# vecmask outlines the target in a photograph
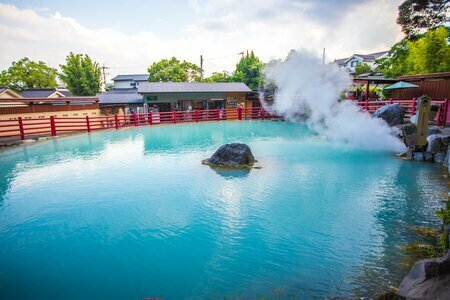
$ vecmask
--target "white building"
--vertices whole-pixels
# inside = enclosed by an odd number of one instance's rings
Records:
[[[368,64],[372,69],[372,71],[375,67],[375,60],[385,57],[388,53],[388,51],[381,51],[383,52],[379,52],[368,54],[354,54],[351,56],[347,58],[338,59],[333,62],[337,63],[340,69],[345,69],[351,73],[354,73],[357,65],[364,63]]]
[[[129,89],[138,88],[140,82],[147,82],[148,80],[149,75],[147,74],[132,74],[128,75],[118,75],[111,80],[115,83],[114,84],[113,88],[116,89]]]

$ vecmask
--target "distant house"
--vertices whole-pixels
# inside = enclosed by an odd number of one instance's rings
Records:
[[[143,82],[147,82],[148,80],[149,75],[147,74],[131,74],[127,75],[118,75],[111,80],[114,82],[113,89],[123,89],[138,88],[140,83]]]
[[[252,101],[246,99],[246,94],[252,91],[246,84],[239,82],[216,82],[212,83],[198,82],[142,82],[139,86],[138,91],[143,97],[144,110],[149,110],[154,109],[162,111],[200,109],[235,108],[239,107],[252,108]]]
[[[346,58],[338,59],[333,62],[334,63],[338,64],[338,65],[340,69],[344,69],[350,72],[350,73],[354,73],[355,71],[356,66],[360,64],[364,63],[368,64],[373,70],[375,66],[375,60],[385,57],[388,53],[388,51],[381,51],[383,52],[379,52],[368,54],[354,54],[351,56]]]
[[[11,90],[7,88],[0,88],[0,99],[18,99],[22,98],[22,96],[12,90]],[[18,102],[14,101],[8,102],[2,102],[4,101],[0,102],[0,107],[14,107],[27,106],[27,104],[23,102]]]
[[[24,98],[53,98],[68,97],[72,96],[69,90],[59,90],[51,88],[52,89],[38,88],[32,88],[34,89],[30,89],[24,90],[20,95]]]
[[[100,106],[105,112],[124,113],[142,113],[144,108],[143,103],[143,97],[138,92],[138,88],[131,88],[127,89],[124,88],[120,89],[111,89],[110,91],[96,95],[98,97]],[[122,112],[118,111],[122,109]]]

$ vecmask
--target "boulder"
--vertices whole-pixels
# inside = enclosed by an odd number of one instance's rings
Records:
[[[434,126],[433,127],[429,127],[428,132],[428,136],[435,134],[439,134],[443,132],[438,128]]]
[[[410,149],[414,149],[417,143],[417,128],[415,124],[407,124],[403,126],[402,125],[401,129],[403,140],[406,146]]]
[[[450,299],[450,250],[445,257],[428,259],[422,260],[417,262],[403,280],[397,293],[399,295],[408,299]]]
[[[443,138],[439,135],[437,134],[433,134],[427,137],[427,151],[431,152],[432,153],[436,153],[441,151],[442,139]]]
[[[444,159],[443,164],[444,166],[448,166],[450,171],[450,148],[449,146],[446,152],[446,155]]]
[[[423,161],[424,159],[424,153],[420,152],[415,152],[414,155],[414,160],[419,161]]]
[[[433,162],[433,154],[430,152],[426,151],[423,155],[424,156],[424,160],[428,162]]]
[[[403,122],[406,110],[402,107],[396,103],[397,104],[392,104],[386,105],[376,110],[372,117],[375,117],[380,118],[387,122],[389,126],[393,126],[404,123]]]
[[[442,152],[437,152],[439,153],[434,154],[434,161],[438,163],[443,163],[446,156],[446,153]]]
[[[221,167],[244,168],[249,168],[254,165],[255,160],[250,148],[248,145],[239,143],[232,143],[223,145],[208,159],[203,160],[202,163],[208,165],[215,167]]]

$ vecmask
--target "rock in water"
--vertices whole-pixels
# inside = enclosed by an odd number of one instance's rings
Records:
[[[215,167],[221,167],[244,168],[250,168],[254,164],[255,160],[250,148],[248,145],[239,143],[232,143],[223,145],[208,159],[203,160],[202,163]]]
[[[404,123],[403,122],[404,117],[406,110],[402,107],[397,104],[390,104],[382,107],[376,110],[372,117],[375,117],[380,118],[387,122],[389,126],[393,126]]]
[[[408,299],[450,299],[450,250],[445,257],[421,260],[422,261],[417,262],[403,280],[397,293],[399,295]]]

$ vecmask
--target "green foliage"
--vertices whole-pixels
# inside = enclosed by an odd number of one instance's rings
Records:
[[[407,58],[409,54],[408,43],[408,39],[404,39],[399,42],[393,45],[389,52],[387,56],[376,61],[377,71],[383,73],[385,77],[390,78],[395,78],[399,76],[407,74],[408,70],[408,67],[406,63]]]
[[[358,64],[355,68],[355,75],[359,75],[363,73],[367,73],[372,71],[371,67],[366,63],[361,63],[363,64]]]
[[[438,29],[428,31],[424,36],[412,42],[408,42],[409,54],[406,63],[411,67],[410,74],[418,74],[450,71],[450,47],[447,40],[448,34],[448,30],[443,27],[436,28]]]
[[[232,81],[243,82],[248,85],[252,89],[256,89],[262,85],[262,74],[263,64],[257,56],[256,56],[252,50],[249,54],[248,51],[240,60],[236,66],[236,69],[232,77]]]
[[[161,60],[152,64],[148,69],[150,82],[185,82],[200,81],[201,77],[201,69],[195,64],[190,62],[184,61],[180,61],[173,56],[170,60],[166,59]]]
[[[9,88],[18,91],[31,88],[53,88],[57,87],[56,76],[57,78],[57,70],[46,65],[44,62],[40,61],[36,62],[24,57],[18,61],[13,62],[11,66],[7,70],[3,70],[0,74],[0,86]]]
[[[399,6],[398,10],[399,14],[397,22],[402,27],[402,31],[406,34],[409,39],[413,39],[422,31],[434,28],[442,24],[448,19],[446,15],[448,7],[448,0],[406,0]]]
[[[100,90],[101,84],[101,70],[99,64],[91,59],[87,54],[75,54],[70,52],[66,59],[66,65],[60,65],[62,72],[60,77],[66,84],[71,93],[76,96],[89,96],[97,94]]]
[[[231,78],[227,71],[222,71],[224,72],[213,72],[211,76],[204,79],[204,82],[229,82]]]
[[[413,41],[410,41],[405,38],[391,48],[387,57],[377,61],[377,71],[384,73],[385,77],[390,78],[394,78],[403,75],[425,74],[430,73],[450,71],[450,47],[448,43],[449,32],[449,28],[441,26],[435,29],[430,30]]]

